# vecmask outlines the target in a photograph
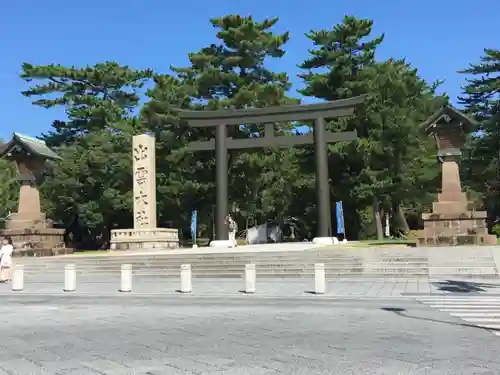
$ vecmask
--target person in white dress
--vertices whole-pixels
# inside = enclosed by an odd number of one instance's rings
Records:
[[[237,225],[235,221],[231,216],[229,213],[226,217],[226,225],[228,225],[228,240],[232,242],[234,247],[238,246],[237,245],[236,237],[237,229]]]
[[[11,279],[12,255],[14,250],[11,237],[5,237],[3,241],[2,247],[0,249],[0,277],[2,282],[8,281],[12,280]]]

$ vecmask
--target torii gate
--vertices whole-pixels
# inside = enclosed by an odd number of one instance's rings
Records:
[[[332,133],[325,130],[325,119],[349,116],[354,113],[354,109],[365,101],[366,96],[359,96],[347,99],[304,105],[289,105],[261,108],[207,111],[193,111],[179,110],[179,117],[187,122],[191,127],[216,127],[216,135],[214,139],[189,143],[187,150],[191,151],[201,151],[216,150],[216,239],[209,244],[213,247],[228,247],[233,245],[229,242],[225,221],[228,211],[228,149],[239,149],[285,147],[314,144],[315,148],[316,180],[318,220],[318,234],[314,239],[314,243],[333,244],[331,224],[331,210],[329,184],[327,143],[357,140],[357,131]],[[274,136],[274,123],[279,122],[299,120],[314,120],[313,132],[305,135],[295,136]],[[245,139],[239,139],[227,138],[227,126],[258,123],[265,124],[265,130],[264,137]]]

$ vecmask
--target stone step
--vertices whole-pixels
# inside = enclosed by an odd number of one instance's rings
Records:
[[[409,258],[392,260],[370,260],[357,257],[340,257],[319,256],[315,257],[249,257],[227,258],[218,258],[214,259],[206,258],[195,258],[187,257],[171,258],[167,257],[161,258],[149,258],[121,257],[118,259],[107,258],[98,260],[81,260],[75,257],[68,257],[56,262],[39,260],[35,261],[26,261],[23,259],[16,259],[15,263],[27,265],[57,265],[70,263],[83,265],[124,264],[192,264],[196,263],[217,264],[242,263],[240,264],[255,263],[321,263],[334,262],[347,264],[368,262],[372,263],[389,264],[425,264],[429,261],[418,258],[416,259]]]
[[[431,273],[426,269],[386,269],[372,270],[368,271],[363,269],[335,269],[327,268],[325,271],[327,275],[358,275],[362,276],[373,275],[377,275],[383,277],[393,275],[424,275],[428,276]],[[284,274],[288,273],[298,275],[307,274],[314,275],[314,269],[295,269],[285,268],[283,269],[262,270],[256,269],[257,274],[262,275],[268,274],[273,275]],[[192,269],[192,274],[212,274],[214,275],[226,273],[240,275],[244,273],[243,269],[226,270],[212,269]],[[495,275],[495,273],[487,272],[480,270],[451,270],[446,272],[434,273],[434,275],[471,275],[482,274]],[[179,275],[181,271],[172,269],[157,270],[136,270],[132,273],[139,275],[157,275],[172,274]],[[79,271],[78,274],[85,275],[120,275],[120,270],[110,271],[86,270],[88,271]],[[42,278],[51,275],[63,275],[65,271],[38,272],[25,272],[25,275],[34,275]]]
[[[149,268],[154,269],[171,268],[178,269],[183,264],[189,264],[193,267],[203,267],[221,269],[230,267],[243,268],[247,264],[255,264],[259,267],[264,268],[295,267],[314,267],[315,262],[269,262],[256,261],[252,262],[229,262],[225,263],[211,262],[194,262],[190,263],[180,262],[165,262],[137,263],[91,264],[81,264],[70,262],[58,264],[24,264],[25,270],[35,270],[64,269],[65,264],[75,264],[77,268],[84,269],[119,269],[122,264],[132,264],[132,268]],[[321,261],[325,266],[330,267],[348,268],[351,267],[357,268],[361,267],[366,268],[428,268],[431,266],[427,263],[408,262],[402,263],[362,262],[349,262]],[[451,263],[444,265],[436,265],[432,266],[433,269],[468,268],[496,267],[493,262],[471,262],[469,263]]]
[[[427,266],[430,262],[412,261],[388,262],[364,260],[360,259],[270,259],[241,259],[230,261],[183,260],[142,260],[133,262],[129,261],[90,263],[73,262],[70,258],[66,262],[54,263],[46,263],[42,262],[36,263],[31,263],[13,262],[16,264],[24,265],[25,268],[57,268],[63,267],[67,264],[74,264],[77,266],[86,268],[99,267],[119,267],[123,264],[130,264],[142,267],[173,266],[179,266],[183,264],[202,265],[218,267],[233,266],[243,266],[246,264],[258,264],[265,267],[270,267],[290,264],[291,265],[313,265],[316,263],[320,263],[336,265],[362,265],[395,267],[418,266]],[[434,263],[432,267],[438,267],[485,266],[489,265],[493,266],[495,264],[492,259],[491,261],[476,261],[462,262],[452,261],[445,263]]]
[[[141,263],[128,263],[100,264],[80,264],[71,262],[56,264],[24,265],[24,269],[62,269],[67,264],[73,264],[77,267],[86,269],[97,268],[107,269],[120,268],[122,264],[131,264],[133,268],[179,268],[183,264],[189,264],[193,267],[206,267],[223,269],[229,267],[238,267],[242,268],[247,264],[255,264],[260,267],[268,268],[288,266],[301,267],[309,266],[313,267],[315,263],[321,263],[341,267],[363,267],[363,262],[331,262],[327,261],[315,262],[281,262],[271,261],[267,262],[259,261],[243,261],[241,262],[228,262],[224,263],[214,262],[163,262]],[[425,266],[421,264],[412,264],[415,266]]]
[[[358,273],[330,273],[326,273],[326,278],[332,280],[340,278],[364,279],[379,279],[383,278],[385,279],[400,278],[406,280],[413,278],[424,279],[428,278],[428,273],[402,273],[380,274],[374,273],[370,274]],[[294,272],[284,272],[280,273],[257,273],[257,278],[262,279],[304,279],[306,278],[313,279],[315,275],[311,272],[304,272],[300,273]],[[243,278],[243,273],[205,273],[193,273],[192,278],[208,278],[212,279],[225,278],[231,278],[236,279]],[[39,275],[25,275],[26,282],[47,282],[48,279],[51,282],[60,282],[64,279],[63,274],[55,274],[48,278],[40,280]],[[145,277],[151,279],[160,279],[164,278],[173,279],[177,279],[180,277],[179,273],[166,273],[164,274],[134,274],[134,277]],[[497,278],[491,275],[487,275],[472,273],[474,274],[464,274],[446,275],[446,277],[454,277],[462,279],[473,278],[473,279],[480,278],[490,279]],[[79,274],[76,278],[87,279],[89,277],[96,278],[100,276],[105,276],[107,280],[112,279],[119,280],[119,273],[113,275],[103,274]]]
[[[244,269],[245,265],[251,262],[215,263],[200,262],[189,263],[179,262],[173,263],[163,262],[161,263],[138,263],[132,264],[132,269],[180,269],[181,264],[191,264],[191,268],[206,268],[223,270],[226,269]],[[401,269],[405,268],[412,269],[428,269],[428,263],[409,263],[399,264],[371,263],[351,262],[335,262],[327,261],[322,263],[328,268],[332,268],[347,269],[352,268],[379,269]],[[313,269],[315,263],[303,262],[292,262],[274,263],[253,262],[259,269],[287,268],[309,268]],[[114,264],[101,264],[97,265],[89,264],[76,264],[77,269],[93,270],[91,269],[108,270],[117,270],[121,268],[121,262]],[[41,264],[39,265],[23,265],[26,271],[30,270],[37,271],[64,269],[65,264]],[[490,262],[488,264],[478,266],[491,266]],[[456,267],[454,264],[450,266]]]
[[[326,269],[326,277],[331,278],[342,277],[383,278],[402,277],[406,278],[411,277],[422,277],[427,278],[431,276],[429,270],[425,269],[383,269],[367,271],[363,270],[354,270]],[[256,271],[258,278],[312,278],[314,275],[314,270],[310,269],[301,270],[293,269],[257,270]],[[436,272],[432,273],[432,278],[448,278],[452,277],[463,278],[498,278],[496,272],[486,272],[483,270],[473,269],[463,270],[451,269],[444,272]],[[201,269],[192,269],[192,277],[201,278],[205,277],[210,278],[243,278],[244,270],[234,270],[222,271],[218,269],[213,270]],[[177,278],[181,275],[179,270],[157,270],[153,271],[149,270],[137,270],[132,273],[139,277]],[[25,272],[25,278],[33,280],[44,280],[48,278],[59,280],[64,278],[64,270],[41,273],[37,272]],[[120,271],[104,272],[99,271],[77,271],[78,277],[90,278],[97,277],[120,277]]]
[[[16,262],[27,264],[50,263],[50,264],[65,263],[69,260],[73,263],[90,263],[94,264],[106,262],[116,262],[125,263],[151,261],[181,261],[185,262],[192,261],[210,261],[217,262],[224,261],[247,260],[259,259],[260,260],[269,260],[273,259],[278,260],[297,260],[320,259],[336,259],[340,260],[349,259],[357,259],[360,257],[338,256],[328,254],[324,255],[286,255],[263,255],[259,254],[257,255],[223,256],[218,257],[208,256],[150,256],[122,256],[85,258],[81,258],[77,256],[69,256],[55,259],[51,258],[16,258]]]
[[[120,268],[122,264],[132,264],[132,268],[179,268],[183,264],[191,264],[192,267],[205,267],[223,269],[229,267],[238,267],[242,268],[247,264],[255,264],[260,267],[267,268],[271,268],[288,266],[301,267],[313,267],[315,263],[322,263],[327,266],[336,267],[353,267],[376,268],[431,268],[435,269],[446,268],[469,268],[496,267],[494,262],[449,263],[445,265],[429,265],[429,263],[410,263],[412,262],[400,263],[364,262],[338,262],[332,261],[310,262],[278,262],[247,261],[243,262],[212,263],[204,262],[165,262],[143,263],[129,263],[129,262],[109,264],[80,264],[72,262],[67,262],[59,264],[41,264],[37,265],[31,264],[24,264],[26,270],[31,269],[35,270],[54,269],[63,269],[66,264],[75,264],[77,268],[86,269],[91,269],[95,268],[104,269],[111,269]]]
[[[376,269],[368,270],[360,269],[356,270],[350,269],[330,269],[326,268],[326,277],[343,276],[381,277],[412,276],[427,277],[432,276],[433,278],[446,277],[488,277],[498,278],[497,271],[473,268],[465,269],[455,269],[443,270],[431,272],[427,269]],[[273,278],[278,277],[311,277],[315,274],[313,269],[282,269],[279,268],[270,270],[256,270],[258,277],[268,277]],[[244,269],[232,270],[207,269],[192,269],[193,277],[242,277]],[[144,276],[179,277],[180,271],[174,269],[170,270],[135,270],[133,274]],[[49,272],[25,272],[26,277],[35,278],[44,278],[52,276],[63,277],[65,271],[61,270],[54,270]],[[108,276],[114,276],[119,277],[120,271],[79,270],[77,274],[83,276],[89,277],[93,275]]]
[[[369,269],[363,268],[334,268],[326,267],[326,271],[327,275],[347,275],[352,274],[368,276],[371,275],[386,276],[397,275],[429,275],[431,272],[433,276],[465,276],[488,275],[492,277],[498,276],[496,270],[489,268],[452,268],[432,269],[430,273],[428,268],[373,268]],[[289,274],[299,276],[306,274],[313,275],[315,270],[311,267],[301,268],[279,267],[266,269],[257,267],[256,271],[258,275],[272,275]],[[242,275],[244,268],[230,268],[223,270],[216,268],[199,268],[193,267],[192,270],[193,275],[201,274],[220,275],[225,274]],[[141,275],[179,275],[180,271],[178,268],[152,269],[133,269],[134,274]],[[77,274],[89,276],[92,275],[120,275],[120,269],[77,269]],[[50,275],[64,275],[63,269],[51,269],[49,270],[25,270],[25,275],[31,275],[43,277]]]
[[[267,268],[257,266],[256,268],[257,272],[263,273],[290,272],[314,272],[314,267],[281,267]],[[228,267],[224,268],[192,267],[192,272],[210,272],[214,273],[221,272],[231,272],[236,273],[243,272],[244,267]],[[154,274],[163,273],[176,273],[180,272],[180,268],[176,267],[171,268],[134,268],[132,272],[141,273],[150,273]],[[100,274],[118,274],[121,272],[120,268],[107,268],[109,269],[91,268],[85,269],[77,268],[77,272],[85,274],[99,273]],[[364,269],[361,267],[357,268],[349,267],[326,267],[327,272],[337,272],[350,273],[354,272],[363,273]],[[25,269],[25,273],[45,275],[44,274],[64,273],[64,268],[59,269]]]
[[[343,269],[325,269],[326,275],[361,275],[359,276],[377,275],[381,277],[395,275],[420,275],[429,276],[429,271],[425,269],[394,269],[388,270],[384,269],[368,271],[363,270]],[[314,275],[314,269],[275,269],[273,270],[256,270],[258,275],[265,275],[293,274],[297,276],[305,274]],[[244,273],[243,269],[235,270],[229,270],[225,271],[209,269],[193,269],[191,274],[205,274],[216,275],[226,273],[240,275]],[[180,270],[137,270],[132,273],[139,275],[152,275],[152,276],[169,274],[180,275]],[[120,271],[107,271],[103,272],[97,271],[81,271],[77,274],[86,275],[120,275]],[[64,271],[52,271],[43,273],[35,272],[25,272],[25,275],[33,275],[41,278],[52,275],[64,275]],[[469,275],[483,274],[483,272],[476,270],[468,271],[452,271],[442,274],[451,275]],[[493,275],[490,272],[485,274]]]
[[[325,257],[295,258],[286,257],[278,258],[270,258],[254,257],[252,258],[222,259],[184,258],[175,259],[163,258],[159,259],[137,258],[119,259],[96,261],[80,261],[73,258],[68,258],[63,261],[57,262],[45,262],[41,261],[37,262],[27,262],[16,259],[13,261],[18,264],[33,265],[38,265],[42,264],[51,265],[57,265],[70,263],[77,264],[93,265],[106,264],[131,264],[136,263],[140,264],[153,263],[174,263],[178,264],[201,263],[215,264],[232,263],[248,263],[252,262],[271,263],[283,263],[287,262],[302,263],[306,263],[325,262],[330,261],[346,263],[363,262],[363,258],[337,258]],[[426,263],[424,262],[418,261],[418,263]]]
[[[245,265],[251,263],[256,264],[258,277],[281,278],[312,277],[315,263],[325,263],[327,277],[426,277],[498,277],[492,251],[486,248],[476,249],[452,249],[444,251],[421,249],[402,250],[398,249],[346,249],[322,250],[317,248],[298,251],[278,251],[215,253],[156,253],[144,254],[89,256],[83,255],[46,258],[15,258],[14,264],[24,264],[26,275],[32,277],[36,275],[47,276],[62,275],[66,264],[75,264],[79,275],[119,275],[121,264],[131,264],[135,274],[165,277],[178,277],[181,264],[191,264],[193,276],[198,278],[205,277],[212,278],[223,277],[238,278],[242,276]]]
[[[429,274],[429,268],[375,268],[369,269],[361,268],[352,268],[326,267],[326,273],[339,274],[357,274],[361,275],[376,274],[380,275],[401,274]],[[305,272],[313,274],[315,270],[311,267],[305,268],[279,267],[273,268],[262,268],[256,267],[257,273],[263,274],[268,273],[276,274],[279,273],[293,272],[300,274]],[[233,273],[238,274],[243,272],[244,268],[229,268],[225,269],[213,268],[206,268],[204,267],[198,268],[192,267],[192,273]],[[153,274],[176,273],[180,272],[179,268],[158,268],[154,269],[134,269],[133,272],[139,274]],[[78,269],[79,273],[88,275],[93,274],[120,274],[120,269]],[[482,269],[475,269],[459,270],[451,269],[453,270],[439,272],[438,274],[481,273],[493,274],[495,272],[485,271]],[[63,269],[55,270],[25,270],[25,274],[43,275],[54,274],[61,274],[65,271]]]
[[[255,257],[251,258],[225,259],[200,259],[196,258],[164,259],[135,259],[131,258],[95,261],[82,261],[72,258],[67,258],[61,261],[55,262],[48,262],[40,261],[34,262],[15,259],[15,264],[22,264],[26,266],[56,266],[68,264],[75,264],[85,266],[116,265],[127,264],[199,264],[197,263],[222,265],[225,264],[237,264],[260,263],[264,264],[301,263],[327,263],[350,264],[373,264],[396,265],[428,264],[430,262],[417,259],[410,259],[389,261],[373,259],[353,258],[339,258],[325,257],[303,258],[268,258]],[[443,265],[447,266],[451,264],[461,265],[462,264],[494,264],[494,259],[461,260],[453,259],[448,262],[433,262],[435,266]]]
[[[284,279],[289,280],[314,280],[314,274],[308,274],[298,275],[294,273],[276,275],[272,274],[256,274],[257,280],[279,281]],[[363,276],[356,274],[336,274],[327,276],[326,279],[331,280],[343,279],[358,281],[362,277],[363,281],[370,280],[380,280],[380,275],[363,275]],[[227,274],[193,274],[192,279],[212,279],[210,280],[225,279],[241,280],[245,277],[243,275]],[[148,276],[146,275],[140,275],[144,277],[148,277],[149,281],[147,282],[160,282],[164,279],[176,281],[180,279],[179,275],[171,274],[159,276],[155,275]],[[410,275],[403,274],[399,275],[391,275],[384,279],[398,279],[406,282],[413,277],[415,280],[420,279],[426,279],[426,275]],[[40,281],[34,278],[26,278],[24,283],[47,283],[45,280],[40,282]],[[64,278],[53,278],[48,283],[59,283],[63,284]],[[106,279],[105,283],[114,282],[119,283],[120,281],[119,277],[111,279]],[[77,281],[85,282],[89,282],[88,279],[77,276]],[[472,276],[470,278],[480,278],[482,277]],[[469,278],[466,276],[461,276],[461,278]]]
[[[361,258],[363,254],[352,253],[348,251],[318,250],[305,250],[303,251],[275,251],[253,252],[225,253],[195,253],[177,253],[173,254],[167,253],[120,255],[107,255],[97,256],[77,255],[57,257],[29,257],[17,258],[19,262],[28,263],[47,262],[51,263],[66,262],[68,258],[75,262],[88,262],[93,263],[128,260],[142,260],[147,259],[154,260],[167,259],[172,260],[176,259],[189,260],[194,260],[198,259],[218,261],[223,260],[250,259],[309,259],[314,258],[343,259]],[[415,260],[426,261],[428,257],[416,256],[409,254],[381,254],[380,259],[384,261],[404,261],[410,259]]]
[[[150,267],[154,268],[163,267],[179,267],[183,264],[190,264],[193,266],[200,266],[224,268],[225,267],[244,267],[244,265],[252,263],[264,267],[276,267],[289,265],[298,266],[312,266],[316,263],[321,263],[334,266],[373,267],[428,267],[429,262],[375,262],[359,260],[334,260],[330,259],[296,260],[272,260],[259,260],[243,260],[216,262],[203,260],[193,261],[178,260],[172,261],[167,260],[157,261],[123,262],[105,262],[96,264],[92,263],[79,263],[68,260],[67,262],[55,263],[24,263],[25,269],[36,269],[63,268],[67,264],[74,264],[78,267],[83,268],[118,268],[123,264],[132,264],[133,267]],[[495,266],[493,262],[450,262],[450,263],[434,266],[437,267],[471,267]],[[14,264],[23,264],[19,261]]]

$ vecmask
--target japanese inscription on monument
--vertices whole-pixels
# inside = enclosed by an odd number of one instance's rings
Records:
[[[139,135],[133,137],[133,186],[134,223],[134,229],[150,229],[156,227],[156,180],[155,172],[156,168],[155,163],[155,138],[148,135]]]

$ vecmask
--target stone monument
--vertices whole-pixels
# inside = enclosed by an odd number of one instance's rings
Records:
[[[436,141],[438,151],[437,156],[441,166],[441,190],[438,194],[437,201],[433,203],[432,213],[424,213],[422,216],[424,223],[423,235],[417,239],[420,246],[484,244],[497,244],[496,236],[489,235],[487,231],[486,219],[487,215],[486,211],[475,211],[473,203],[468,201],[466,193],[462,191],[458,163],[465,140],[465,135],[477,129],[477,124],[461,112],[448,106],[441,109],[421,125],[427,134],[433,136]]]
[[[58,160],[62,159],[48,147],[44,141],[17,133],[14,133],[12,140],[6,144],[0,145],[0,156],[15,163],[19,174],[18,178],[20,183],[18,209],[16,213],[11,213],[5,224],[5,229],[0,232],[0,236],[10,236],[14,242],[18,255],[33,255],[42,256],[73,252],[72,249],[65,249],[64,238],[64,229],[53,228],[52,223],[41,210],[40,195],[37,181],[45,169],[47,160]]]
[[[134,229],[119,229],[111,230],[111,240],[110,242],[112,250],[120,250],[178,248],[179,246],[178,230],[171,228],[157,228],[156,199],[156,174],[155,151],[155,137],[146,134],[133,137],[132,157],[133,163],[133,203],[134,225]]]

